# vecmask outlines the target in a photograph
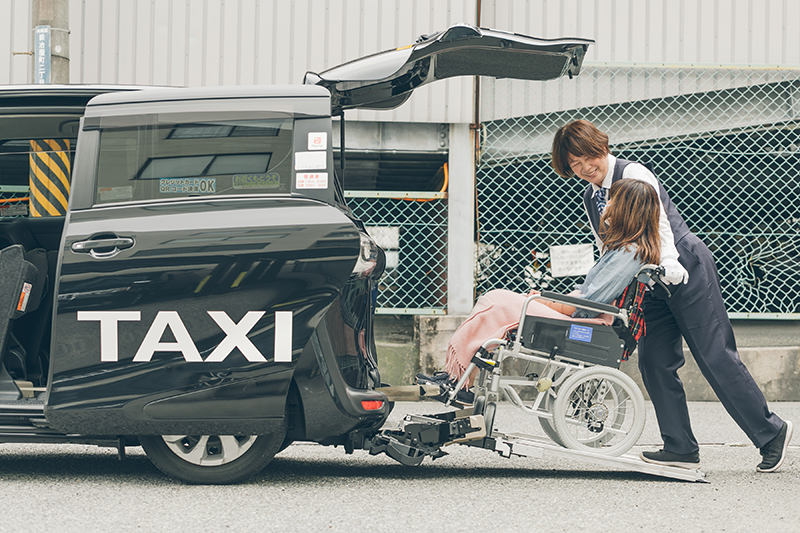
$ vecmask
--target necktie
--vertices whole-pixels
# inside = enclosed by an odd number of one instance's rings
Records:
[[[601,216],[602,216],[604,210],[607,204],[606,195],[607,188],[600,188],[595,194],[595,199],[598,211]]]

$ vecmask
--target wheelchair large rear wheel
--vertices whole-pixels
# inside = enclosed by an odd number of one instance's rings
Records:
[[[563,446],[602,455],[617,456],[626,452],[637,442],[644,428],[645,420],[645,403],[641,391],[631,378],[619,370],[605,367],[592,367],[578,372],[566,379],[558,389],[553,409],[553,426]]]
[[[552,418],[546,418],[540,417],[539,422],[546,435],[555,443],[563,447],[566,447],[562,441],[555,428],[554,422]],[[544,392],[545,396],[542,403],[542,408],[553,415],[554,409],[556,395],[554,390],[552,388]],[[559,369],[554,374],[552,378],[554,382],[559,380],[564,373],[564,369]]]
[[[555,443],[563,447],[566,447],[556,430],[553,419],[540,417],[539,422],[546,435]],[[548,391],[543,403],[543,408],[552,414],[554,411],[555,400],[553,395]]]

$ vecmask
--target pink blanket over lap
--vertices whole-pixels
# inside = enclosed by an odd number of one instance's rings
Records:
[[[496,289],[485,294],[479,298],[465,322],[455,331],[448,344],[445,370],[457,380],[461,377],[475,354],[485,341],[492,338],[502,338],[508,329],[518,326],[521,310],[528,295],[502,289]],[[527,311],[527,315],[580,322],[610,325],[613,319],[610,315],[602,315],[593,319],[573,319],[535,300],[530,303]]]

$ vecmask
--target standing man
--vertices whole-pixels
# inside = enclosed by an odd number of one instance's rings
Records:
[[[672,285],[670,299],[660,300],[648,295],[644,307],[646,334],[639,342],[639,366],[645,387],[653,403],[664,444],[662,450],[641,452],[640,457],[648,463],[694,468],[699,465],[699,447],[691,429],[685,393],[676,371],[686,363],[681,344],[684,337],[701,371],[728,412],[761,453],[763,460],[756,468],[759,472],[775,472],[784,461],[793,430],[792,423],[781,419],[769,410],[765,398],[739,357],[732,328],[723,303],[716,266],[710,251],[690,230],[656,177],[643,165],[619,159],[610,154],[607,135],[584,119],[564,125],[555,135],[552,150],[552,166],[561,177],[576,176],[589,183],[583,195],[584,205],[598,245],[600,241],[599,215],[605,207],[608,187],[619,179],[638,179],[651,184],[658,194],[662,205],[659,226],[661,241],[661,265],[664,270],[664,280]]]

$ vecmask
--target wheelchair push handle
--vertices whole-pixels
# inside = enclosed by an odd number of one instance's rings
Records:
[[[651,287],[656,296],[661,299],[667,299],[671,297],[671,292],[662,279],[664,272],[663,267],[652,264],[646,264],[641,267],[637,274],[637,280]]]

